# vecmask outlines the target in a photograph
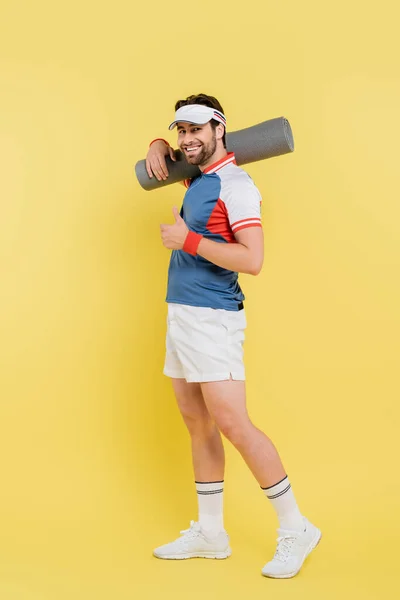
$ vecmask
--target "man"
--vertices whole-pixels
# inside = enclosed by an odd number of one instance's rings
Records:
[[[243,361],[243,345],[246,320],[243,304],[244,296],[238,282],[238,273],[259,274],[263,261],[263,236],[260,211],[261,198],[258,190],[247,173],[236,165],[234,154],[226,151],[226,119],[221,105],[214,97],[201,94],[176,102],[175,117],[169,128],[177,127],[179,147],[189,163],[199,167],[201,175],[184,183],[187,188],[180,214],[174,207],[174,224],[161,226],[161,236],[164,247],[173,250],[169,269],[167,298],[168,308],[166,354],[164,373],[171,378],[178,405],[191,437],[193,463],[199,510],[198,521],[182,532],[178,539],[155,550],[154,555],[161,559],[210,558],[226,558],[232,554],[223,521],[224,453],[220,432],[235,446],[242,456],[276,511],[279,522],[277,548],[274,557],[262,569],[263,575],[275,578],[288,578],[297,574],[307,556],[319,542],[322,533],[302,515],[298,507],[287,475],[273,442],[251,422],[246,409],[245,376]],[[151,142],[146,161],[147,174],[161,180],[168,177],[165,155],[175,160],[175,152],[165,140],[158,139]]]

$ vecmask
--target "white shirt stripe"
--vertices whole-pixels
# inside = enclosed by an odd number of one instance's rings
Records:
[[[261,219],[257,218],[253,218],[251,219],[243,220],[238,222],[238,223],[231,225],[232,231],[233,231],[236,229],[245,225],[254,224],[259,224],[261,221]]]

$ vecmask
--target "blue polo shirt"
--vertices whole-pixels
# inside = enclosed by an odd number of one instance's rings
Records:
[[[236,243],[235,235],[238,231],[250,227],[261,227],[261,196],[250,176],[241,168],[237,166],[234,154],[230,152],[222,159],[207,168],[197,177],[185,183],[187,189],[180,214],[189,229],[215,242],[222,243]],[[238,281],[238,273],[218,266],[198,255],[193,256],[182,250],[173,250],[171,256],[168,274],[167,302],[235,311],[245,298]]]

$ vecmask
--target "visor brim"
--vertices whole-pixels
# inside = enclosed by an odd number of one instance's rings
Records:
[[[197,121],[190,120],[180,119],[175,121],[174,121],[169,125],[168,129],[171,130],[179,123],[189,123],[195,125],[203,125],[210,121],[212,119],[200,120],[195,120]]]

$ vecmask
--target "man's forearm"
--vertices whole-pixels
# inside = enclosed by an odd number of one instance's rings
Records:
[[[238,243],[223,243],[215,242],[206,238],[202,238],[197,249],[197,253],[201,256],[214,264],[223,268],[237,272],[257,275],[261,269],[261,264],[258,264],[254,257],[252,252],[245,245]]]

